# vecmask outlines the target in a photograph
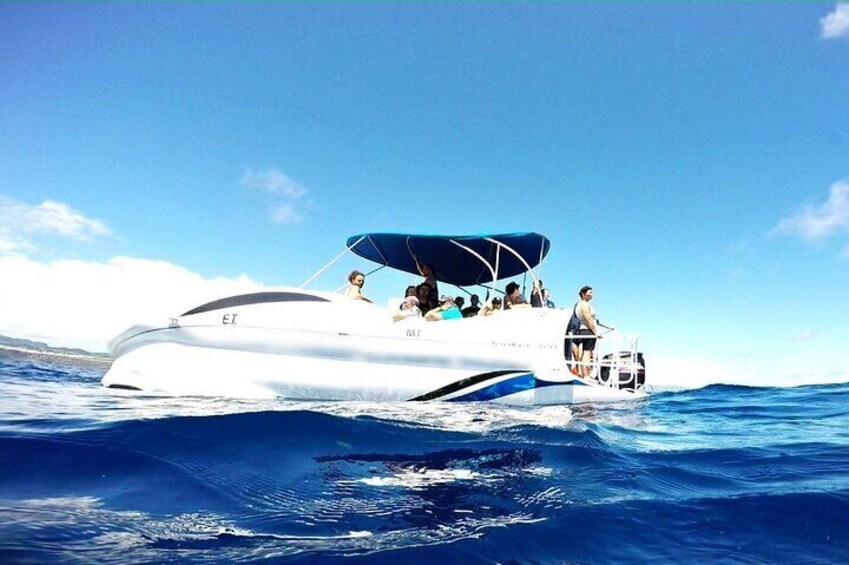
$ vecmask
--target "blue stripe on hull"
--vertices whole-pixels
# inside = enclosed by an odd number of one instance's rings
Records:
[[[489,401],[506,396],[529,390],[551,386],[562,386],[566,385],[579,386],[588,386],[587,384],[577,379],[567,382],[559,382],[541,381],[535,378],[534,373],[526,373],[499,382],[480,389],[473,392],[450,399],[448,400],[456,402],[479,401]]]

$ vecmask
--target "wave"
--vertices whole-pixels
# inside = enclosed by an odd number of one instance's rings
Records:
[[[167,483],[164,493],[179,490],[183,499],[201,498],[192,505],[213,503],[205,498],[209,488],[227,500],[261,506],[266,502],[252,497],[254,491],[267,498],[276,490],[277,479],[300,480],[314,475],[319,486],[328,476],[352,485],[365,479],[387,479],[385,484],[404,484],[399,478],[414,473],[455,472],[454,479],[489,482],[527,474],[537,478],[553,469],[593,478],[574,487],[572,502],[607,496],[609,484],[597,477],[608,477],[619,496],[627,492],[668,496],[665,492],[679,492],[684,499],[694,493],[719,497],[780,486],[815,490],[818,483],[849,485],[849,455],[841,449],[846,439],[769,437],[741,446],[737,436],[733,442],[716,441],[705,446],[691,440],[687,447],[662,443],[666,433],[643,429],[620,428],[578,418],[570,427],[555,429],[524,424],[496,432],[465,432],[404,425],[369,417],[346,417],[311,411],[264,412],[122,421],[94,428],[57,434],[50,431],[0,433],[0,442],[6,459],[15,463],[0,469],[0,479],[6,488],[24,492],[36,483],[42,494],[55,497],[66,493],[69,487],[79,483],[81,494],[94,488],[103,501],[135,495],[133,504],[154,510],[158,504],[150,491],[129,487],[132,483],[158,489]],[[43,465],[46,458],[65,471],[58,477],[54,468]],[[437,473],[435,482],[447,483],[446,478]],[[673,483],[672,488],[662,485],[667,480]],[[317,491],[307,498],[321,497]]]
[[[347,561],[470,562],[640,562],[645,561],[840,562],[849,549],[845,531],[849,509],[849,385],[812,385],[784,389],[715,384],[701,389],[661,392],[642,402],[564,407],[509,408],[489,404],[260,402],[202,398],[158,398],[103,390],[96,373],[14,362],[0,368],[0,562],[330,562],[345,557]]]
[[[538,562],[629,563],[656,560],[666,562],[699,561],[743,563],[841,563],[847,548],[844,533],[849,492],[824,494],[755,495],[730,499],[697,499],[683,504],[660,501],[637,501],[562,508],[556,517],[540,519],[522,512],[496,519],[468,515],[436,528],[423,523],[382,529],[342,531],[330,535],[282,534],[265,529],[234,526],[229,518],[210,514],[183,514],[167,518],[110,510],[90,499],[71,498],[33,501],[14,519],[1,507],[0,517],[12,521],[19,532],[32,525],[51,524],[47,532],[43,526],[27,539],[17,532],[0,540],[0,556],[8,561],[127,563],[131,562],[289,562],[328,563],[344,557],[346,562],[403,561],[409,563],[456,562],[473,563],[512,562]]]

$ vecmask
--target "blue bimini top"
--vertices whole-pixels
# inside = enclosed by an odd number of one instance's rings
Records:
[[[348,237],[346,244],[356,254],[370,261],[408,273],[420,274],[417,263],[433,267],[436,280],[458,286],[485,284],[493,282],[493,270],[495,270],[495,280],[505,279],[525,272],[541,262],[550,249],[550,242],[545,236],[531,232],[504,234],[460,236],[423,235],[388,233],[368,233]]]

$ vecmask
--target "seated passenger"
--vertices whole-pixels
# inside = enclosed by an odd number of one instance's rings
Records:
[[[535,283],[531,292],[530,303],[533,308],[537,308],[548,307],[548,301],[546,297],[548,293],[548,289],[544,287],[542,279],[533,282]]]
[[[525,298],[519,291],[519,286],[516,282],[512,282],[507,285],[505,290],[504,309],[507,310],[511,309],[528,308],[530,306]]]
[[[419,302],[415,296],[407,296],[401,304],[400,311],[395,313],[393,316],[393,321],[398,321],[412,317],[420,317],[422,314],[418,306]]]
[[[417,289],[415,285],[410,285],[406,287],[404,296],[406,297],[404,298],[411,296],[417,296]]]
[[[454,303],[453,299],[450,296],[444,295],[440,298],[440,303],[438,307],[427,312],[425,316],[425,320],[432,321],[456,319],[461,319],[462,315],[459,309]]]
[[[463,317],[472,317],[478,315],[480,308],[480,300],[478,294],[472,294],[470,298],[471,306],[462,309],[462,313]]]
[[[501,310],[502,304],[502,300],[498,297],[494,297],[483,306],[478,312],[478,316],[489,316]]]
[[[458,296],[454,298],[454,302],[458,309],[462,312],[465,303],[465,299],[461,296]]]
[[[429,297],[431,292],[431,288],[429,284],[425,283],[422,283],[416,287],[417,292],[417,296],[419,303],[419,307],[422,313],[425,314],[430,310],[430,302]]]
[[[355,270],[350,273],[348,280],[350,284],[346,292],[348,296],[354,299],[365,301],[369,303],[373,303],[373,301],[362,294],[362,288],[364,284],[364,279],[365,275],[361,272]]]

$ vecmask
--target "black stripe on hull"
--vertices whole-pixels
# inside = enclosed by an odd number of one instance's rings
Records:
[[[188,316],[221,309],[258,304],[278,302],[329,302],[329,300],[321,297],[303,293],[291,292],[282,292],[275,291],[271,292],[261,292],[229,297],[213,301],[193,309],[181,315]]]
[[[516,373],[526,373],[530,370],[518,370],[504,370],[485,373],[465,378],[435,390],[411,399],[411,401],[425,401],[434,400],[463,389],[493,379],[503,376]]]

